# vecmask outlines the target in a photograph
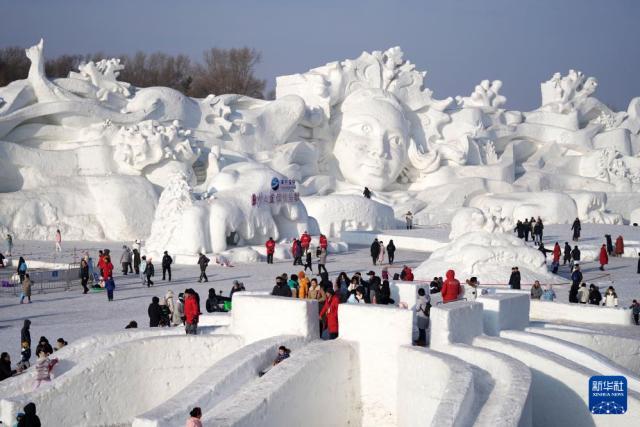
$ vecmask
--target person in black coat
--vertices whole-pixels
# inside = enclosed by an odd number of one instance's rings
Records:
[[[606,242],[606,246],[608,255],[613,255],[614,250],[612,242],[611,235],[607,234],[605,236]]]
[[[23,408],[24,414],[23,418],[17,423],[18,427],[41,427],[41,423],[39,418],[36,414],[36,406],[34,402],[30,402]]]
[[[640,274],[640,254],[639,252],[639,256],[637,268],[637,274]]]
[[[512,271],[509,279],[509,283],[510,289],[521,289],[521,275],[519,271],[518,267],[512,267]]]
[[[602,296],[598,288],[598,287],[593,284],[590,285],[589,298],[589,304],[599,306],[602,299]]]
[[[29,345],[29,347],[31,347],[31,343],[30,328],[31,322],[29,319],[25,319],[24,322],[23,327],[21,330],[21,343],[26,341]]]
[[[166,280],[166,276],[168,273],[168,281],[171,281],[171,265],[173,261],[172,257],[168,254],[168,251],[164,251],[164,254],[162,260],[162,280]]]
[[[162,309],[159,304],[159,297],[154,296],[151,303],[148,308],[148,314],[150,321],[150,327],[158,327],[160,324],[162,316]]]
[[[578,295],[579,287],[579,282],[573,282],[570,288],[569,295],[569,302],[572,303],[577,303],[579,302]]]
[[[53,349],[49,342],[47,338],[43,336],[41,336],[35,351],[36,357],[39,357],[40,353],[41,352],[43,351],[47,354],[51,354],[53,353]]]
[[[566,265],[567,262],[571,263],[571,248],[567,241],[566,243],[565,241],[564,250],[564,260],[563,265]]]
[[[389,264],[393,264],[396,248],[393,242],[393,240],[390,240],[386,248],[387,250],[387,255],[389,260]]]
[[[7,378],[9,378],[14,375],[16,371],[11,369],[11,361],[10,356],[7,352],[3,352],[0,356],[0,382]]]
[[[572,225],[571,230],[573,230],[573,241],[578,241],[580,237],[581,229],[581,224],[579,218],[576,218]]]
[[[516,232],[518,238],[523,239],[524,237],[524,230],[522,221],[518,220],[514,229],[514,232]]]
[[[532,231],[531,224],[528,219],[525,219],[525,220],[522,226],[523,228],[525,242],[527,242],[528,241],[530,232]]]
[[[372,194],[368,187],[365,187],[363,192],[363,196],[368,199],[370,199]]]
[[[210,259],[207,257],[202,253],[199,253],[199,258],[197,263],[200,267],[200,276],[198,282],[202,282],[203,278],[205,282],[208,282],[208,278],[206,274],[206,270]]]
[[[371,245],[370,250],[370,254],[372,258],[373,262],[373,265],[376,265],[376,262],[378,258],[380,251],[380,246],[379,242],[377,238],[375,238]]]
[[[581,257],[581,252],[576,244],[571,252],[572,261],[574,264],[579,262]]]
[[[277,278],[276,276],[276,284],[273,289],[272,292],[272,296],[291,297],[292,295],[291,288],[286,284],[282,277],[278,276]]]
[[[140,274],[140,270],[141,258],[139,250],[135,247],[132,251],[133,255],[133,262],[135,274],[138,275]]]

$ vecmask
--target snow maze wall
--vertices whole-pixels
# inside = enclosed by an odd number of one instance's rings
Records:
[[[431,312],[430,348],[412,346],[417,285],[399,282],[393,286],[394,296],[409,306],[409,310],[392,307],[344,304],[339,306],[340,338],[331,342],[318,340],[317,302],[236,292],[230,322],[204,315],[203,324],[219,325],[202,327],[198,336],[184,336],[181,328],[132,331],[83,339],[56,353],[60,360],[53,381],[34,390],[34,369],[0,383],[0,420],[9,425],[27,401],[35,402],[44,425],[84,426],[127,425],[141,427],[182,425],[192,407],[202,407],[204,425],[229,426],[271,426],[294,425],[321,426],[574,426],[636,425],[640,406],[640,339],[620,322],[622,310],[601,310],[615,327],[548,321],[567,311],[567,304],[549,303],[544,309],[530,303],[527,294],[505,293],[482,297],[476,301],[434,305]],[[614,416],[591,415],[588,408],[588,378],[593,375],[625,375],[629,386],[628,414]],[[260,377],[259,372],[270,366],[280,344],[292,348],[292,356]],[[529,322],[530,313],[539,319]]]

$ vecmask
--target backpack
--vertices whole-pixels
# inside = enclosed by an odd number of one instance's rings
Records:
[[[316,251],[316,256],[319,257],[321,256],[322,252],[322,251],[321,247],[318,247]]]

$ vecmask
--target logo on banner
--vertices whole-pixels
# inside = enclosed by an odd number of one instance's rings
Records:
[[[274,177],[271,181],[271,188],[273,191],[277,191],[279,189],[280,185],[280,181],[278,178]]]
[[[623,376],[592,376],[589,381],[589,409],[592,414],[602,415],[617,415],[626,413],[627,409],[627,379]]]

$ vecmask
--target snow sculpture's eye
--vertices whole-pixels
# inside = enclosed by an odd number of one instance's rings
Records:
[[[400,137],[396,135],[393,135],[389,137],[389,142],[391,146],[396,146],[400,145],[401,141],[401,139]]]
[[[361,130],[363,134],[367,135],[371,133],[372,129],[370,125],[368,124],[364,124],[361,126]]]

